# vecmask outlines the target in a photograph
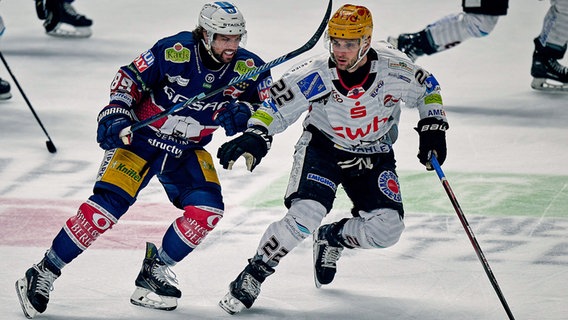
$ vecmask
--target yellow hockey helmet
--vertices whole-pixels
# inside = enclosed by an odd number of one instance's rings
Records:
[[[372,37],[373,27],[372,14],[367,7],[349,4],[345,4],[338,9],[328,23],[328,37],[347,39],[366,39]]]

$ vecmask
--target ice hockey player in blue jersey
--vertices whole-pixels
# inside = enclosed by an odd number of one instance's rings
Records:
[[[195,102],[165,118],[135,131],[130,137],[130,143],[125,145],[119,134],[124,128],[170,108],[207,90],[225,87],[233,78],[265,63],[258,56],[242,48],[246,35],[245,21],[240,10],[229,2],[206,3],[200,12],[198,26],[191,32],[184,32],[162,39],[127,65],[119,69],[111,84],[110,103],[100,111],[98,118],[97,141],[105,153],[93,189],[93,193],[66,222],[39,263],[33,265],[16,284],[17,293],[25,315],[30,318],[46,310],[53,282],[61,275],[61,270],[83,252],[102,234],[112,228],[134,203],[140,191],[155,177],[163,186],[169,199],[181,215],[165,231],[160,248],[147,242],[141,270],[135,281],[135,289],[130,301],[136,305],[165,310],[174,310],[181,295],[175,276],[170,268],[190,254],[223,217],[224,205],[219,180],[210,153],[203,148],[212,140],[212,134],[221,126],[228,136],[245,130],[247,121],[259,102],[267,96],[272,79],[268,71],[243,82],[230,86],[211,98]]]

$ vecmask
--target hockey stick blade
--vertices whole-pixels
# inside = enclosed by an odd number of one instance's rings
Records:
[[[57,151],[57,150],[54,144],[51,140],[47,140],[46,143],[47,148],[50,153],[56,153]]]
[[[504,309],[508,316],[509,320],[515,320],[514,316],[504,296],[485,256],[460,206],[455,195],[452,190],[446,177],[434,153],[432,153],[430,162],[437,174],[455,210],[470,241],[474,248],[479,260],[483,266],[486,274],[488,277]]]
[[[0,59],[6,68],[11,77],[25,101],[36,120],[39,125],[48,139],[46,142],[47,148],[50,153],[55,153],[56,151],[55,145],[54,145],[52,140],[40,119],[35,110],[31,104],[22,88],[16,78],[9,66],[1,51],[0,52]]]
[[[251,78],[277,66],[298,56],[303,53],[308,51],[315,46],[325,31],[328,21],[331,15],[332,5],[333,0],[329,0],[326,12],[317,30],[312,36],[304,45],[293,51],[287,53],[271,61],[253,69],[243,74],[233,78],[228,84],[216,89],[209,90],[192,97],[185,101],[175,105],[170,109],[154,115],[144,120],[125,128],[120,132],[120,136],[125,144],[130,142],[130,136],[133,132],[154,122],[170,115],[183,108],[188,106],[193,103],[209,98],[223,91],[227,88],[233,85]]]

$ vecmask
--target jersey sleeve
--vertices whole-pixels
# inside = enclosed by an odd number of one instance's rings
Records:
[[[441,87],[435,76],[420,66],[414,65],[413,69],[414,77],[410,82],[404,100],[406,107],[418,109],[420,119],[432,117],[447,121],[442,98]]]
[[[130,64],[120,67],[111,84],[110,89],[110,104],[116,104],[133,109],[137,103],[141,101],[143,97],[149,90],[153,83],[160,81],[161,73],[160,68],[160,64],[157,60],[156,55],[158,43],[154,47],[142,53],[133,60]]]
[[[416,103],[418,108],[420,119],[431,117],[437,118],[447,122],[446,115],[443,104],[440,85],[434,75],[429,73],[423,69],[419,69],[416,74],[416,78],[418,87],[418,97]]]
[[[284,73],[281,79],[272,84],[269,94],[269,98],[265,100],[259,109],[254,113],[249,121],[249,126],[256,125],[260,125],[266,127],[271,135],[279,133],[283,131],[298,120],[303,113],[309,110],[311,103],[329,94],[332,88],[331,83],[323,73],[326,68],[321,68],[322,60],[311,58],[295,66]]]

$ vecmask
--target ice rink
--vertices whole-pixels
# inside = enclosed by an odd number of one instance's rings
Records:
[[[159,183],[152,183],[141,193],[139,200],[115,227],[66,268],[55,283],[47,311],[36,319],[264,319],[499,320],[508,318],[435,173],[426,171],[416,158],[419,138],[413,129],[419,117],[416,110],[404,109],[395,150],[406,213],[406,230],[398,244],[386,250],[345,250],[338,264],[338,275],[332,284],[317,290],[313,283],[311,241],[305,241],[285,258],[263,285],[261,294],[252,308],[232,317],[216,306],[254,251],[267,225],[285,214],[283,199],[292,158],[293,146],[301,131],[300,122],[275,138],[271,152],[251,174],[240,161],[231,172],[217,165],[226,203],[225,218],[195,251],[174,267],[183,295],[176,310],[168,312],[135,307],[128,302],[144,255],[145,241],[160,244],[162,233],[181,213],[170,205]],[[501,18],[492,34],[482,39],[472,39],[448,51],[418,59],[418,63],[436,75],[440,83],[450,126],[448,137],[448,158],[443,168],[516,319],[523,320],[559,320],[568,318],[568,95],[532,91],[530,71],[533,40],[539,33],[550,1],[511,1],[508,15]],[[128,64],[160,38],[195,27],[203,1],[77,0],[74,7],[94,20],[92,38],[75,40],[48,37],[35,13],[33,0],[1,0],[0,11],[7,28],[0,40],[0,49],[57,148],[55,155],[46,151],[45,136],[4,66],[0,66],[0,77],[11,82],[13,98],[0,104],[0,287],[0,319],[24,319],[13,285],[32,264],[38,262],[67,218],[74,215],[79,205],[89,196],[103,153],[95,141],[97,113],[108,103],[109,86],[119,66]],[[247,19],[248,47],[268,62],[303,45],[315,31],[325,12],[326,0],[234,0]],[[416,32],[443,15],[461,11],[461,1],[362,0],[350,3],[365,5],[374,13],[374,40],[405,32]],[[349,202],[340,191],[335,208],[324,221],[333,221],[349,215]],[[273,70],[275,78],[298,61],[325,50],[320,43],[309,52]],[[215,156],[217,147],[228,139],[220,129],[207,149]],[[334,1],[333,11],[345,2]]]

